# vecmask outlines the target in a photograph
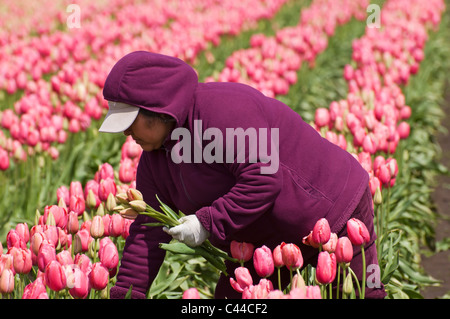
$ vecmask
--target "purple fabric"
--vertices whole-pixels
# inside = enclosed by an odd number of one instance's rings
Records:
[[[174,163],[171,158],[171,150],[177,142],[168,137],[163,148],[150,152],[143,152],[137,171],[137,188],[143,193],[145,201],[155,208],[159,208],[155,195],[168,205],[187,214],[196,214],[203,225],[211,234],[209,239],[214,245],[227,251],[232,240],[250,242],[258,246],[265,244],[272,249],[282,241],[295,243],[300,246],[306,259],[315,252],[301,244],[302,238],[308,234],[317,220],[323,217],[327,218],[333,232],[341,231],[359,203],[368,185],[368,175],[352,155],[323,138],[293,110],[278,100],[266,97],[258,91],[246,85],[235,83],[198,83],[194,69],[178,59],[148,52],[139,51],[130,54],[121,59],[111,71],[105,83],[104,92],[105,99],[128,103],[154,111],[169,114],[177,120],[176,127],[188,128],[195,140],[194,127],[201,120],[202,132],[209,128],[219,129],[226,136],[226,128],[265,129],[270,142],[270,133],[275,128],[279,128],[279,167],[275,174],[261,174],[260,168],[271,163],[253,162],[249,160],[249,149],[245,150],[245,162],[227,162],[223,153],[223,163]],[[117,279],[117,286],[127,288],[132,284],[137,291],[145,293],[155,277],[164,258],[164,252],[158,248],[158,243],[170,241],[170,237],[159,228],[146,227],[140,224],[149,220],[141,215],[133,224],[127,239]],[[202,149],[212,141],[203,140]]]

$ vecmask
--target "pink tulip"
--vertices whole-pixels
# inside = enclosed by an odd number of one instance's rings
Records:
[[[8,294],[13,292],[14,290],[14,274],[12,270],[8,268],[9,269],[4,269],[0,275],[0,293],[4,294]]]
[[[322,299],[321,295],[320,288],[319,286],[307,286],[306,289],[306,295],[307,299]]]
[[[253,261],[254,267],[257,273],[260,277],[268,277],[273,274],[274,270],[274,264],[271,249],[264,245],[262,247],[255,249],[253,256]]]
[[[78,268],[82,271],[88,275],[92,268],[92,263],[90,259],[87,255],[78,253],[75,257],[74,260],[74,264],[78,266]]]
[[[99,238],[103,236],[104,232],[104,226],[102,216],[96,215],[92,220],[91,226],[90,229],[90,233],[93,238]]]
[[[316,223],[313,229],[312,236],[313,241],[322,245],[326,244],[330,238],[331,230],[328,221],[324,218],[320,218]]]
[[[93,239],[90,234],[90,232],[86,229],[80,229],[74,236],[74,243],[73,241],[75,251],[78,252],[84,252],[88,250],[89,246],[89,244]]]
[[[109,279],[109,273],[107,269],[99,262],[92,264],[92,268],[89,274],[89,279],[92,286],[95,290],[102,290],[107,286]]]
[[[232,257],[239,260],[242,263],[248,261],[252,258],[254,249],[254,245],[250,243],[232,241],[230,245],[230,249]]]
[[[101,180],[108,180],[106,179],[114,180],[114,169],[111,164],[107,163],[103,163],[100,167],[98,171],[98,181],[100,184]]]
[[[230,279],[230,283],[233,288],[234,289],[238,292],[242,293],[246,287],[253,285],[253,280],[248,269],[244,267],[239,267],[235,269],[234,274],[235,274],[236,280],[234,280],[231,276]]]
[[[102,179],[99,183],[98,195],[100,200],[106,202],[107,199],[110,193],[114,195],[115,197],[116,193],[116,185],[113,179],[112,178],[108,178],[106,179]]]
[[[7,234],[6,238],[7,244],[8,249],[15,247],[25,249],[26,247],[27,249],[26,244],[21,236],[15,229],[11,229]]]
[[[311,231],[307,236],[303,237],[302,242],[304,245],[311,246],[315,248],[319,248],[320,246],[321,245],[313,240],[312,235],[313,231]]]
[[[43,278],[39,277],[34,280],[34,281],[30,283],[24,288],[24,292],[22,296],[22,299],[48,299],[48,297],[46,289]]]
[[[76,212],[79,216],[82,215],[85,210],[85,202],[84,195],[78,195],[80,194],[76,195],[70,195],[69,202],[69,207],[70,211],[72,211]]]
[[[253,299],[265,299],[268,295],[273,289],[273,285],[271,281],[264,278],[262,278],[258,284],[258,285],[246,287],[248,288],[251,287],[251,293],[250,298]]]
[[[50,212],[53,216],[55,221],[55,225],[62,228],[65,228],[67,223],[68,213],[67,208],[58,206],[56,205],[51,205],[49,206],[45,206],[44,211],[44,223],[46,223],[48,215]]]
[[[329,124],[330,118],[329,110],[326,108],[317,108],[315,114],[315,123],[319,128],[322,127],[326,126]]]
[[[46,241],[44,241],[40,246],[37,258],[38,267],[40,271],[44,272],[47,265],[52,261],[56,260],[56,254],[55,247],[50,243]]]
[[[0,147],[0,170],[2,170],[4,171],[8,169],[10,165],[10,161],[9,156],[7,151]]]
[[[48,263],[48,264],[45,269],[45,281],[47,286],[51,289],[55,291],[59,291],[65,288],[66,288],[66,276],[61,264],[57,261],[53,260]]]
[[[79,228],[79,226],[78,213],[74,211],[70,211],[68,215],[68,219],[66,227],[68,232],[71,234],[74,234],[78,232]]]
[[[335,279],[336,273],[336,258],[334,253],[320,252],[318,258],[317,266],[316,271],[316,277],[318,282],[325,285],[331,283]]]
[[[111,217],[108,229],[110,236],[117,237],[121,235],[123,231],[124,227],[124,218],[119,214],[112,214]]]
[[[284,266],[284,264],[281,251],[281,245],[277,245],[279,246],[276,246],[272,253],[274,262],[274,267],[279,268],[283,266]]]
[[[183,294],[182,299],[200,299],[200,296],[198,290],[194,287],[193,287],[184,291]]]
[[[71,269],[65,271],[70,273],[70,280],[71,282],[69,287],[69,292],[71,296],[77,299],[86,299],[90,291],[90,284],[88,276],[84,271],[77,267],[71,267]]]
[[[281,249],[282,259],[285,266],[290,270],[294,270],[302,267],[303,263],[303,257],[299,247],[296,245],[291,243],[287,244],[283,242],[281,245]]]
[[[344,236],[338,239],[335,252],[336,260],[337,263],[344,263],[344,264],[348,263],[352,260],[353,256],[353,247],[351,242],[348,237]]]
[[[348,237],[352,243],[352,244],[357,246],[364,245],[370,241],[370,235],[367,228],[365,224],[358,219],[354,218],[351,218],[351,219],[347,221],[347,229]]]
[[[43,228],[43,232],[47,241],[49,241],[52,245],[56,247],[58,246],[59,238],[59,232],[57,227],[52,225],[44,225]]]
[[[31,271],[32,267],[32,255],[31,250],[27,249],[24,249],[14,248],[14,253],[11,249],[11,253],[13,256],[13,263],[15,272],[21,274],[27,274]]]
[[[42,230],[42,232],[35,232],[31,237],[30,243],[30,247],[35,255],[38,255],[40,246],[41,246],[42,242],[44,242],[46,239],[45,235]]]
[[[28,243],[28,242],[30,239],[30,232],[27,223],[18,223],[15,229],[17,233],[20,237],[24,243]]]
[[[129,158],[125,158],[121,160],[119,168],[119,180],[123,183],[129,183],[135,179],[136,177],[136,169],[135,169],[133,161]]]
[[[70,251],[68,250],[61,250],[56,256],[56,260],[62,265],[70,265],[74,264],[74,260],[73,259]]]
[[[337,234],[332,232],[330,238],[327,243],[322,246],[323,250],[328,252],[330,253],[335,252],[336,247],[338,239]]]
[[[98,254],[100,260],[103,266],[104,266],[109,270],[115,269],[117,267],[119,260],[119,256],[117,248],[114,244],[115,243],[108,243],[101,247],[100,248]]]

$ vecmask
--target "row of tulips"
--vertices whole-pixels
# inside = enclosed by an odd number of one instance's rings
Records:
[[[303,243],[319,249],[317,264],[316,268],[306,268],[301,271],[303,264],[303,257],[300,249],[296,244],[283,242],[272,250],[264,245],[255,249],[254,244],[233,241],[230,247],[231,255],[242,265],[234,270],[234,277],[230,277],[230,283],[234,290],[242,294],[242,299],[299,299],[364,298],[366,282],[364,276],[361,284],[352,270],[349,266],[353,258],[353,246],[361,246],[363,252],[365,246],[370,240],[370,235],[365,225],[360,220],[353,218],[347,222],[348,237],[344,236],[339,238],[331,231],[327,220],[323,218],[318,220],[309,235],[303,238]],[[290,273],[290,284],[286,287],[282,287],[280,275],[282,267],[287,267]],[[192,287],[183,292],[183,299],[200,299],[200,294],[196,288]],[[244,263],[253,260],[253,266],[260,279],[256,285],[248,268],[244,267]],[[278,271],[278,287],[268,279],[276,270]],[[341,272],[344,279],[340,280]],[[312,275],[313,280],[309,282]]]
[[[297,81],[297,72],[305,60],[312,67],[318,55],[326,49],[328,42],[328,37],[333,35],[337,26],[345,24],[353,17],[362,20],[365,16],[365,11],[368,4],[367,0],[350,1],[346,0],[332,1],[321,1],[315,0],[309,7],[302,10],[300,20],[297,26],[284,28],[276,32],[275,36],[269,37],[263,34],[255,34],[250,40],[250,48],[236,51],[226,60],[226,67],[219,73],[207,78],[206,81],[240,82],[253,86],[268,96],[284,95],[288,93],[289,87]]]
[[[84,131],[91,125],[91,121],[100,119],[107,105],[103,99],[101,92],[107,72],[118,59],[130,51],[145,50],[163,53],[194,62],[200,52],[212,44],[218,45],[223,34],[236,35],[259,20],[272,17],[286,0],[276,0],[268,2],[256,0],[219,2],[198,0],[181,3],[177,1],[156,1],[136,4],[131,1],[115,1],[107,6],[101,4],[96,7],[86,1],[78,4],[81,23],[80,28],[66,30],[63,2],[44,11],[40,22],[47,25],[40,26],[37,38],[29,35],[35,31],[34,19],[28,20],[27,14],[36,14],[36,12],[20,12],[30,24],[0,33],[0,89],[7,94],[20,96],[17,101],[11,101],[0,114],[0,126],[8,133],[0,132],[0,170],[7,170],[10,166],[10,160],[23,161],[32,154],[45,152],[55,159],[59,157],[59,144],[64,144],[69,134]],[[3,23],[7,26],[16,15],[8,15]],[[15,3],[1,4],[14,11]]]
[[[27,223],[19,223],[7,233],[5,250],[0,243],[0,291],[5,298],[10,297],[28,299],[51,298],[89,298],[107,298],[109,285],[113,284],[120,257],[120,248],[129,233],[129,228],[135,216],[130,216],[113,212],[116,202],[116,194],[121,193],[133,200],[137,193],[127,185],[116,186],[110,164],[104,164],[99,169],[95,178],[89,181],[83,189],[80,182],[72,182],[69,188],[60,186],[57,193],[58,205],[46,205],[43,214],[36,210],[35,224],[30,229]]]

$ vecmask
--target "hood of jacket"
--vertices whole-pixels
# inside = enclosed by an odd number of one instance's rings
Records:
[[[177,58],[146,51],[135,51],[124,56],[114,65],[106,79],[103,91],[103,95],[106,100],[125,103],[149,110],[154,112],[163,113],[172,116],[176,121],[178,126],[182,126],[185,122],[188,114],[194,103],[194,96],[196,88],[198,84],[198,76],[194,69],[182,60]]]

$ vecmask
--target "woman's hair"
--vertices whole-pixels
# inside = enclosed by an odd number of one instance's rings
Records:
[[[162,121],[164,123],[175,121],[176,120],[172,117],[166,114],[154,112],[143,108],[140,108],[139,113],[140,113],[150,120],[152,121],[155,119]]]

